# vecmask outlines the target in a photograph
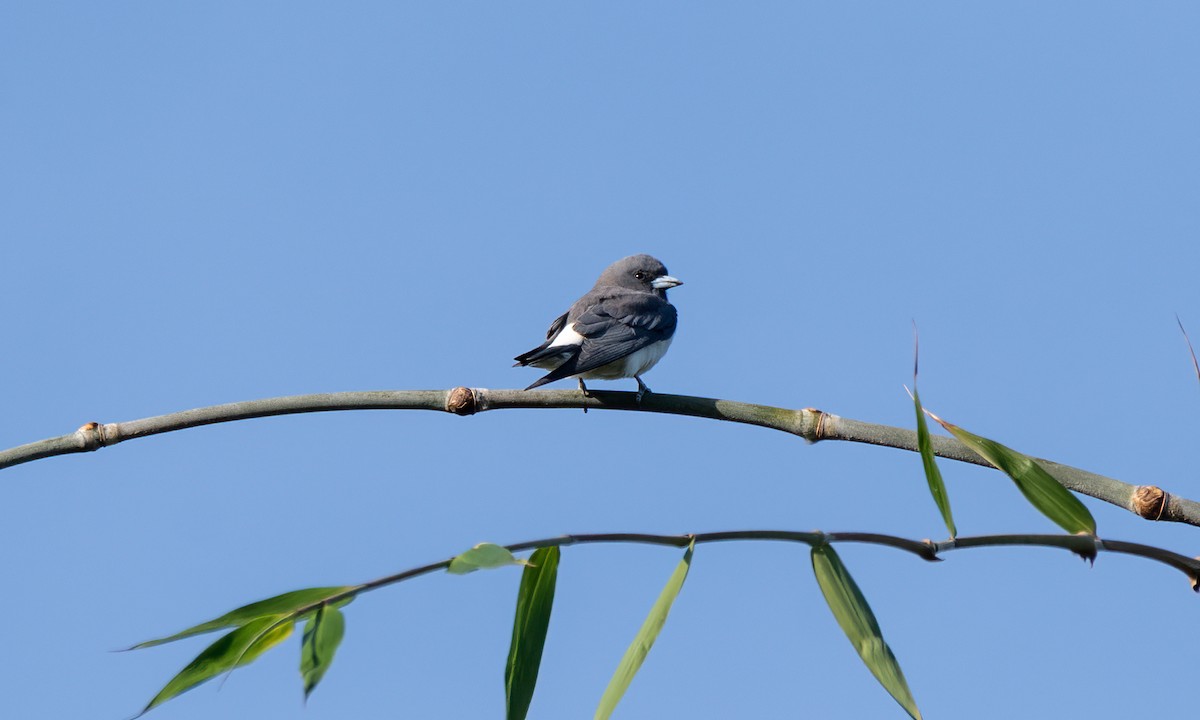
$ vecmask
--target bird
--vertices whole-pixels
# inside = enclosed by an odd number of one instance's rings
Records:
[[[589,394],[583,379],[619,379],[632,377],[638,384],[636,400],[640,404],[645,393],[651,392],[641,377],[659,362],[671,344],[677,323],[677,310],[667,301],[667,290],[681,285],[681,281],[669,275],[662,262],[648,254],[637,254],[616,261],[604,270],[594,286],[551,324],[543,344],[516,357],[514,367],[527,366],[551,370],[524,389],[529,390],[564,378],[575,377],[584,396]]]

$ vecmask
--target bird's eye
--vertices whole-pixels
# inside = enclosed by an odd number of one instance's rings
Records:
[[[646,275],[643,271],[637,271],[634,273],[634,277],[639,280],[641,280],[645,279]]]

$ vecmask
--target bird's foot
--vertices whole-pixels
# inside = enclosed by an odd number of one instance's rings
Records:
[[[635,397],[636,403],[640,406],[645,394],[651,393],[651,391],[639,377],[636,375],[634,379],[638,382],[638,390]]]
[[[582,378],[578,378],[578,382],[580,390],[584,397],[588,398],[592,397],[584,382]],[[585,414],[589,411],[585,404],[583,411]]]

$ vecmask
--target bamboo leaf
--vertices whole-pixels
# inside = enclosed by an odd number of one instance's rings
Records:
[[[146,648],[225,628],[244,625],[251,620],[269,615],[275,616],[288,614],[298,609],[348,591],[354,590],[356,586],[340,586],[338,587],[315,587],[288,592],[243,606],[212,620],[194,626],[172,635],[148,641],[132,646],[128,650]],[[339,605],[349,603],[347,599]]]
[[[811,554],[814,573],[826,600],[838,623],[868,668],[880,683],[914,720],[921,720],[921,715],[897,661],[889,646],[884,641],[877,621],[865,598],[833,548],[828,545],[813,546]]]
[[[300,671],[303,679],[305,700],[310,695],[332,663],[334,655],[344,636],[345,624],[344,615],[337,607],[323,604],[307,622],[302,638]]]
[[[216,640],[194,659],[163,687],[141,712],[139,716],[173,698],[223,673],[252,662],[268,650],[285,640],[293,632],[294,622],[279,622],[287,617],[283,614],[256,618]]]
[[[1069,533],[1084,533],[1095,535],[1096,527],[1094,518],[1083,503],[1029,457],[992,440],[976,435],[933,416],[937,421],[961,442],[1011,478],[1025,497],[1037,509]]]
[[[560,553],[559,546],[550,546],[535,551],[524,569],[518,595],[511,643],[505,671],[506,697],[506,720],[524,720],[534,693],[553,604]]]
[[[672,574],[640,629],[621,660],[604,693],[594,716],[596,720],[607,720],[610,716],[628,688],[654,643],[666,620],[672,605],[681,590],[688,573],[694,549],[694,541],[688,547],[683,558]]]
[[[481,569],[491,569],[516,564],[527,565],[528,561],[517,558],[507,549],[501,546],[490,543],[479,543],[469,550],[455,557],[448,566],[447,571],[452,574],[466,574]]]
[[[918,446],[930,492],[942,516],[951,538],[956,537],[957,533],[951,510],[947,490],[936,462],[928,427],[916,387],[914,373],[914,385],[912,395],[916,411],[917,423]]]

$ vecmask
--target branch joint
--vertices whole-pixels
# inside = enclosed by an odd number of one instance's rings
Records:
[[[1131,510],[1142,518],[1153,521],[1161,520],[1170,498],[1169,494],[1157,486],[1149,485],[1137,486],[1131,498]]]
[[[448,392],[445,408],[447,411],[460,416],[467,416],[475,414],[478,410],[478,399],[474,390],[466,387],[458,386]]]
[[[79,441],[81,450],[85,452],[89,452],[119,442],[119,435],[116,424],[103,424],[95,422],[88,422],[79,428],[75,433]]]

